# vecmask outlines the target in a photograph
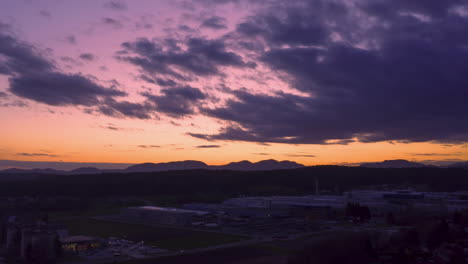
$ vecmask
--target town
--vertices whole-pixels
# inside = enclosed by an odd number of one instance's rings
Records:
[[[272,247],[279,247],[287,241],[319,241],[336,236],[344,236],[348,239],[359,239],[358,244],[365,240],[370,246],[374,263],[464,263],[468,258],[468,192],[420,192],[409,189],[401,190],[354,190],[345,192],[341,195],[321,195],[317,181],[315,193],[303,196],[272,196],[238,197],[227,199],[220,203],[187,203],[177,208],[154,205],[128,206],[110,214],[79,216],[67,216],[27,213],[5,213],[2,219],[2,242],[3,262],[11,263],[12,259],[26,263],[51,263],[56,261],[69,263],[139,263],[144,260],[196,254],[201,252],[248,246],[268,245]],[[33,198],[9,198],[2,204],[34,203]],[[269,256],[270,263],[294,263],[291,257]],[[187,242],[186,232],[194,237],[193,243]],[[165,230],[165,234],[150,234],[158,229]]]

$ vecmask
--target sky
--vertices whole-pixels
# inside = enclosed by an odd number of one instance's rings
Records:
[[[50,167],[72,162],[101,164],[110,163],[133,163],[199,160],[213,166],[242,160],[258,161],[267,159],[292,160],[306,165],[345,164],[400,159],[436,164],[446,164],[468,160],[468,33],[468,0],[404,0],[159,0],[3,0],[0,12],[0,168],[11,167],[12,161],[49,162]],[[16,163],[28,168],[28,162]]]

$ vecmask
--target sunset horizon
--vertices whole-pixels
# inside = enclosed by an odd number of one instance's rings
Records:
[[[5,1],[0,12],[0,117],[0,160],[103,163],[121,163],[166,162],[182,160],[199,160],[214,166],[242,160],[258,161],[268,159],[291,160],[308,166],[326,164],[351,164],[397,159],[426,163],[445,164],[468,161],[468,133],[463,121],[467,112],[461,99],[466,95],[464,71],[454,59],[463,57],[462,39],[456,39],[457,32],[444,34],[441,16],[447,16],[447,23],[457,23],[467,16],[458,5],[447,7],[447,14],[415,6],[401,6],[398,14],[379,14],[377,4],[366,7],[352,1],[325,3],[257,1],[90,1],[67,3],[52,1]],[[442,30],[427,40],[425,31],[429,25]],[[445,38],[453,41],[453,49],[446,53],[448,43],[439,42]],[[389,18],[399,22],[392,27],[385,26]],[[302,10],[310,10],[314,15],[312,20]],[[402,27],[406,23],[414,24],[414,29]]]

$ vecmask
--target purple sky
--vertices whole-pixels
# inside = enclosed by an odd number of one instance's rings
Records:
[[[201,0],[185,1],[119,0],[3,0],[0,12],[0,144],[0,160],[132,163],[198,159],[210,164],[221,164],[236,160],[289,159],[309,165],[405,158],[412,161],[451,162],[468,160],[468,103],[468,71],[465,65],[468,58],[468,1],[408,0],[385,1],[381,0]]]

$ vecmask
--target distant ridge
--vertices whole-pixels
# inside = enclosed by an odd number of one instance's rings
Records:
[[[305,167],[304,165],[295,162],[289,161],[278,161],[272,159],[268,160],[265,160],[254,163],[246,160],[238,162],[233,162],[226,165],[218,166],[211,166],[216,169],[233,170],[247,171],[266,170],[294,169]]]
[[[209,167],[208,165],[202,162],[198,161],[186,160],[188,161],[180,161],[164,163],[147,163],[139,164],[131,166],[124,170],[126,172],[149,172],[158,171],[181,170],[204,169]]]
[[[252,162],[245,160],[237,162],[233,162],[223,165],[215,166],[211,166],[199,161],[191,160],[160,163],[145,163],[132,165],[124,169],[100,169],[93,167],[83,167],[68,171],[64,170],[57,170],[49,168],[43,169],[22,169],[12,168],[0,171],[1,177],[5,179],[5,175],[16,175],[20,174],[27,175],[41,175],[45,174],[54,175],[72,175],[89,174],[112,173],[152,172],[179,170],[194,170],[198,169],[217,170],[250,171],[262,171],[281,170],[303,168],[304,165],[289,160],[281,161],[270,159],[257,162]],[[382,162],[362,163],[359,167],[372,168],[411,168],[438,167],[433,165],[428,165],[421,163],[408,161],[403,159],[397,159],[395,160],[386,160]],[[442,166],[445,168],[463,168],[468,169],[468,161]]]
[[[386,160],[382,162],[368,163],[363,163],[359,166],[361,167],[372,168],[413,168],[432,167],[437,167],[433,165],[427,165],[422,163],[412,162],[402,159],[398,159],[396,160]]]
[[[205,164],[204,162],[192,160],[170,162],[164,163],[145,163],[133,165],[125,169],[117,170],[103,170],[92,167],[85,167],[79,168],[69,171],[49,169],[19,169],[13,168],[0,171],[1,174],[43,174],[66,175],[92,174],[109,173],[120,173],[143,172],[156,172],[160,171],[183,170],[205,169],[216,170],[256,171],[267,170],[295,169],[305,167],[304,165],[291,161],[278,161],[272,159],[268,160],[265,160],[254,163],[248,161],[232,162],[226,165],[212,166]]]
[[[463,168],[468,169],[468,161],[464,161],[466,162],[460,162],[452,164],[447,166],[449,168]]]

